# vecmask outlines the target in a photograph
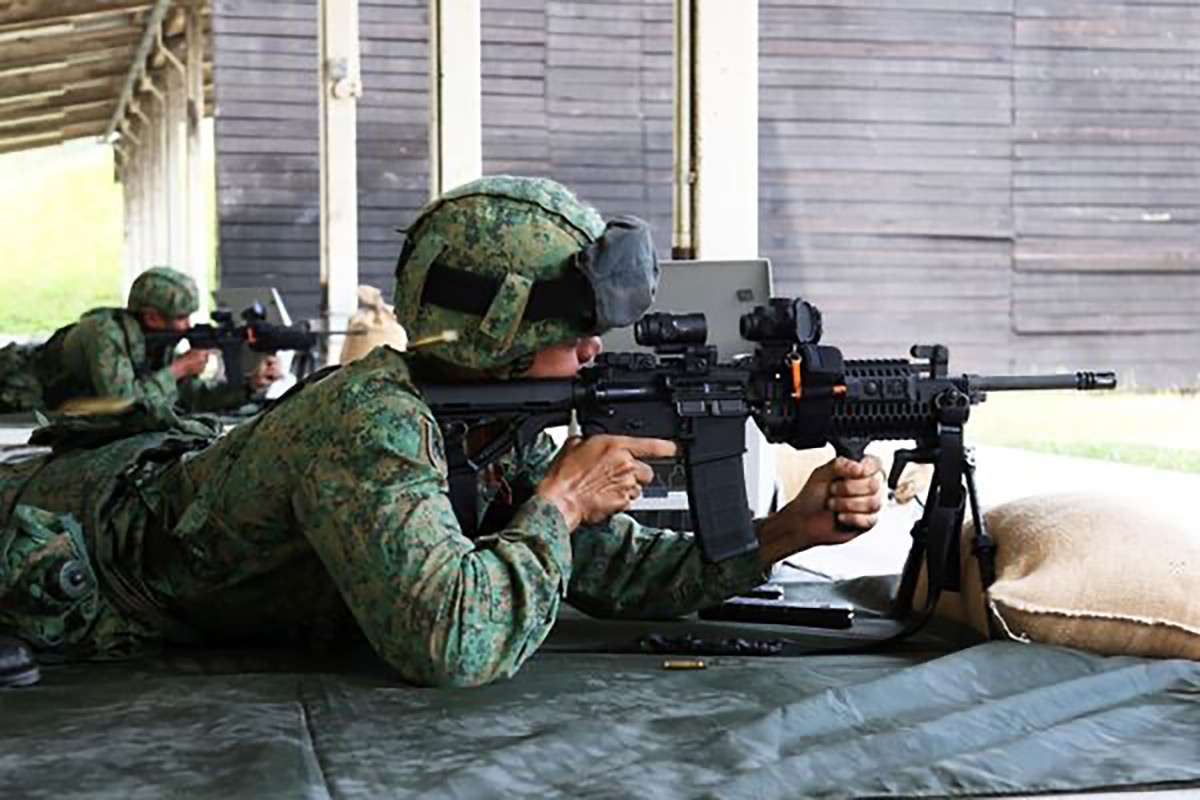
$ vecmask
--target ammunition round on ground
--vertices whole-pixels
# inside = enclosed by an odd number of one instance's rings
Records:
[[[662,661],[662,669],[667,670],[681,670],[706,669],[706,663],[704,659],[694,658],[669,658]]]

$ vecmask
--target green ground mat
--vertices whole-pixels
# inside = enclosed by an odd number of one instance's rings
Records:
[[[802,630],[694,623],[613,623],[590,620],[568,612],[543,650],[513,680],[478,689],[436,690],[403,686],[368,651],[332,659],[295,653],[183,652],[125,664],[49,666],[39,687],[0,693],[0,796],[5,798],[312,797],[770,798],[957,795],[1200,785],[1200,664],[1184,661],[1108,658],[1057,648],[995,641],[950,652],[933,635],[899,653],[772,657],[708,657],[704,670],[665,671],[662,655],[585,652],[596,649],[626,649],[647,631],[721,638],[731,634],[829,645],[830,639]],[[859,635],[876,635],[869,619],[858,626]]]

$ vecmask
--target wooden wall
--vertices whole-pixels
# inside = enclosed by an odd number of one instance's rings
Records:
[[[1114,363],[1128,379],[1148,384],[1200,383],[1200,56],[1200,3],[1062,0],[1016,0],[1014,24],[1014,189],[1015,241],[1012,310],[1020,361],[1047,369],[1077,361]]]
[[[216,109],[215,129],[220,277],[222,286],[277,286],[293,313],[315,317],[319,308],[319,227],[317,49],[317,5],[315,0],[214,0],[213,50]],[[406,224],[428,197],[428,30],[425,0],[360,0],[361,69],[366,90],[358,109],[358,150],[360,279],[390,291],[401,238],[395,229]]]
[[[588,2],[563,2],[559,0],[482,0],[483,75],[483,172],[545,175],[562,182],[606,214],[634,213],[652,223],[660,252],[670,253],[672,202],[672,0],[592,0]]]
[[[937,341],[951,346],[953,362],[980,370],[1010,368],[1012,109],[1012,0],[863,0],[830,4],[816,0],[761,0],[760,5],[760,251],[774,263],[777,293],[796,293],[815,301],[824,311],[828,338],[852,356],[905,355],[911,343]]]
[[[1200,2],[1165,0],[760,0],[760,248],[774,262],[778,292],[804,294],[825,310],[827,338],[854,356],[903,354],[911,342],[939,341],[952,347],[952,367],[972,371],[1115,367],[1141,384],[1174,385],[1200,383],[1200,21]],[[652,221],[661,253],[671,249],[671,0],[483,0],[483,171],[549,175],[569,185],[604,213],[633,212]],[[215,0],[214,43],[222,281],[229,285],[275,283],[304,314],[317,311],[316,1]],[[362,3],[364,97],[359,109],[362,276],[389,291],[398,235],[425,197],[427,161],[425,0]]]

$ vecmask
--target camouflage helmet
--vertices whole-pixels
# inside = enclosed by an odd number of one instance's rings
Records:
[[[396,269],[395,314],[411,342],[449,330],[458,331],[457,341],[422,347],[419,355],[457,368],[503,376],[527,369],[535,353],[546,346],[633,322],[652,301],[659,270],[647,229],[639,220],[635,248],[604,246],[609,233],[598,212],[575,197],[567,188],[549,179],[501,175],[482,178],[453,189],[423,208],[410,228]],[[598,271],[593,269],[598,249],[621,255]],[[607,305],[619,307],[616,322],[606,317],[604,297],[616,298]],[[617,292],[593,291],[592,286],[618,286]]]
[[[129,293],[127,304],[128,310],[135,312],[150,308],[172,317],[188,316],[198,310],[199,305],[198,290],[192,278],[182,272],[163,266],[157,266],[144,271],[134,280]]]

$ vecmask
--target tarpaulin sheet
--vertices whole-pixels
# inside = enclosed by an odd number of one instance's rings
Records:
[[[782,635],[795,643],[807,638],[795,629],[733,627],[701,623],[602,623],[568,613],[546,646],[514,679],[479,689],[437,690],[402,686],[369,652],[330,661],[276,653],[181,653],[126,664],[50,666],[40,687],[0,693],[0,797],[31,798],[204,796],[269,798],[418,796],[435,798],[524,797],[769,798],[952,795],[1200,785],[1200,664],[1187,661],[1105,658],[1070,650],[1008,642],[986,643],[947,653],[935,637],[898,653],[771,657],[708,656],[704,670],[664,671],[662,654],[585,652],[599,648],[621,649],[648,631],[709,637]],[[870,621],[855,627],[871,636]]]

